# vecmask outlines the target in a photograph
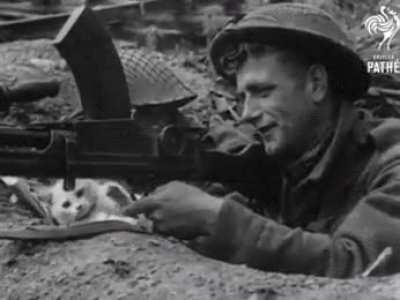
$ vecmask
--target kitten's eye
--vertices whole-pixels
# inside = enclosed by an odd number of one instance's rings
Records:
[[[67,201],[63,202],[62,206],[63,208],[67,208],[71,206],[71,202],[70,201]]]
[[[83,196],[84,192],[84,190],[82,189],[80,189],[75,192],[76,197],[80,198],[81,197]]]

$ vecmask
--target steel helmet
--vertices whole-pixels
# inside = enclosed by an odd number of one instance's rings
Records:
[[[368,89],[370,78],[364,62],[353,49],[352,41],[340,26],[335,22],[331,16],[322,10],[310,5],[295,3],[281,3],[277,4],[271,4],[230,21],[215,37],[210,46],[210,55],[211,61],[217,74],[234,83],[236,70],[230,69],[237,54],[239,44],[246,42],[264,43],[290,49],[295,52],[301,53],[326,66],[330,77],[330,82],[334,90],[348,100],[354,100],[362,96]]]
[[[128,88],[130,100],[133,107],[156,106],[166,105],[179,107],[187,103],[196,98],[196,94],[186,85],[182,81],[164,61],[154,53],[141,51],[136,49],[122,49],[119,53]]]

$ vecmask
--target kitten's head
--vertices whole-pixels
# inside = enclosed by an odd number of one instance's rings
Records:
[[[88,215],[95,205],[97,200],[97,194],[92,182],[85,180],[77,180],[76,183],[75,189],[68,191],[64,191],[62,180],[59,180],[50,190],[48,202],[50,205],[50,210],[52,217],[56,220],[58,224],[63,224],[68,225],[74,222],[82,219]]]

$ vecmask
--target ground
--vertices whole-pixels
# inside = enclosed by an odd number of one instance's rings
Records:
[[[358,279],[341,281],[302,275],[285,275],[277,273],[266,273],[246,268],[245,266],[234,266],[202,257],[179,243],[158,237],[127,233],[115,233],[98,236],[87,240],[71,241],[60,243],[53,242],[36,244],[9,242],[0,242],[0,255],[1,259],[0,274],[2,279],[0,285],[0,293],[11,299],[194,299],[202,300],[213,299],[395,299],[400,297],[398,287],[400,276],[375,279]]]
[[[36,243],[5,241],[0,241],[0,294],[7,299],[202,299],[388,299],[400,299],[400,275],[377,278],[339,280],[300,275],[287,275],[276,273],[265,273],[242,266],[232,265],[206,258],[195,253],[180,242],[158,236],[121,232],[105,234],[88,239],[62,242],[46,242]],[[78,94],[72,78],[67,67],[47,40],[21,41],[0,45],[0,55],[1,83],[11,85],[29,79],[58,78],[63,81],[59,97],[46,99],[35,105],[14,105],[9,114],[4,114],[3,122],[24,124],[39,120],[55,120],[73,111],[77,104]],[[190,112],[199,112],[209,104],[203,98],[207,94],[206,89],[211,86],[211,82],[203,72],[198,72],[202,65],[196,60],[198,56],[189,53],[179,54],[169,53],[167,58],[171,65],[179,74],[183,75],[190,86],[203,97],[186,110]],[[0,210],[0,226],[4,228],[31,223],[36,221],[10,211]],[[4,202],[9,200],[3,195],[0,200]]]

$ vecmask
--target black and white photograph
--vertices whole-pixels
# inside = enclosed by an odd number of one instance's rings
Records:
[[[341,299],[376,300],[400,299],[400,0],[13,0],[0,0],[0,299],[11,300],[104,300],[279,300],[300,299],[337,300]]]

